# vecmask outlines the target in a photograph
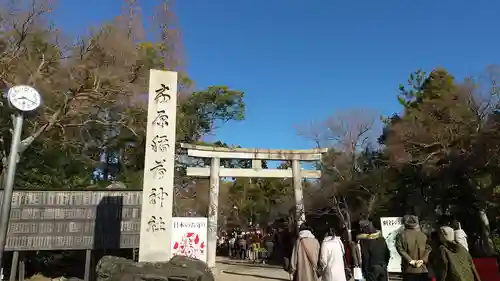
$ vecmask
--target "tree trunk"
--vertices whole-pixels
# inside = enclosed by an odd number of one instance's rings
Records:
[[[370,218],[373,214],[375,210],[377,199],[377,195],[372,195],[368,203],[367,218]]]
[[[494,246],[493,242],[491,238],[491,231],[488,217],[485,210],[481,209],[478,214],[481,222],[481,249],[486,256],[491,256],[495,254]]]

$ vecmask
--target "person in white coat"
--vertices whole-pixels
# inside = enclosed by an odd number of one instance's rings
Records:
[[[454,220],[451,225],[454,230],[455,241],[462,246],[468,251],[469,251],[467,238],[468,239],[467,235],[463,229],[461,227],[461,223],[456,220]]]
[[[334,232],[331,229],[322,242],[320,252],[320,264],[322,271],[322,281],[347,281],[345,273],[344,256],[345,252],[344,250],[344,246],[340,238],[335,236]]]

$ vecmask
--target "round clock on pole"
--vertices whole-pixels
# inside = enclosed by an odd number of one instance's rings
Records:
[[[0,213],[0,265],[2,264],[6,241],[10,217],[12,199],[16,170],[16,166],[19,159],[19,148],[22,143],[21,143],[23,120],[24,118],[22,113],[32,111],[38,108],[41,103],[41,97],[37,90],[32,87],[25,85],[20,85],[12,87],[8,90],[7,95],[8,100],[11,106],[15,108],[19,111],[14,114],[13,129],[10,154],[8,160],[7,171],[3,187],[3,196]]]
[[[20,85],[12,87],[8,91],[8,99],[12,106],[21,111],[25,112],[32,111],[36,109],[40,106],[41,102],[41,97],[38,91],[32,87],[25,85]]]

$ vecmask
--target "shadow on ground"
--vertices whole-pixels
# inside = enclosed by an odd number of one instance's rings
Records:
[[[248,273],[242,273],[225,270],[221,271],[226,274],[242,276],[247,276],[259,278],[265,279],[269,279],[283,281],[290,281],[289,279],[276,277],[267,276],[263,275]]]

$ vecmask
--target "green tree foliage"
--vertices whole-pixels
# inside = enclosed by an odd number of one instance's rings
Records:
[[[423,85],[426,78],[426,73],[420,69],[415,72],[410,74],[410,76],[407,82],[407,86],[400,84],[399,87],[400,94],[397,97],[400,104],[405,108],[412,107],[412,105],[418,103],[422,100],[423,96]]]
[[[482,244],[482,252],[491,253],[491,241],[488,241],[489,229],[486,217],[487,206],[495,206],[493,192],[498,184],[494,171],[498,166],[498,144],[497,140],[498,124],[495,110],[499,104],[495,97],[495,84],[493,79],[486,93],[477,91],[482,86],[471,80],[464,83],[456,83],[451,75],[441,68],[432,72],[423,84],[419,100],[406,108],[404,113],[398,121],[392,124],[386,142],[388,152],[391,156],[392,163],[407,180],[405,184],[410,202],[419,209],[421,217],[434,217],[436,210],[438,215],[452,215],[461,219],[473,229]],[[474,216],[478,219],[468,219]]]
[[[235,210],[232,212],[234,223],[240,226],[244,226],[251,222],[255,224],[265,225],[280,217],[287,217],[294,205],[293,192],[293,188],[291,179],[278,179],[266,178],[260,179],[236,178],[232,183],[228,191],[229,205]]]
[[[179,121],[178,122],[178,139],[187,143],[198,141],[202,137],[209,133],[218,126],[222,125],[227,122],[233,120],[244,120],[244,114],[245,106],[243,100],[243,92],[232,90],[225,86],[212,86],[202,91],[196,91],[183,102],[180,106],[180,111],[178,114]]]
[[[332,148],[323,161],[322,197],[330,200],[314,200],[317,204],[337,211],[342,208],[349,211],[351,221],[360,218],[377,218],[381,216],[401,216],[408,213],[417,214],[424,220],[437,224],[452,217],[460,220],[474,243],[474,252],[492,254],[490,218],[498,218],[498,187],[499,149],[498,134],[500,127],[498,111],[500,104],[497,85],[498,69],[493,67],[488,69],[484,75],[469,78],[459,83],[444,68],[437,68],[429,73],[419,70],[411,74],[406,85],[400,85],[397,98],[403,108],[402,112],[383,119],[384,127],[377,143],[370,141],[368,145],[359,145],[364,138],[352,138],[367,130],[345,130],[341,135],[336,128],[361,128],[348,125],[358,122],[361,114],[356,114],[339,122],[343,126],[332,126],[332,116],[306,133],[300,131],[317,145],[321,144]]]
[[[387,185],[387,197],[391,199],[383,203],[380,208],[388,214],[414,213],[431,222],[435,222],[452,217],[459,219],[468,232],[473,243],[475,253],[491,254],[493,250],[488,214],[492,217],[498,203],[497,189],[498,183],[495,170],[498,169],[498,112],[499,101],[496,92],[496,72],[491,67],[484,75],[470,78],[458,83],[445,69],[437,69],[431,72],[419,86],[406,91],[418,92],[418,98],[405,105],[403,113],[390,119],[380,140],[384,145],[382,152],[387,159],[385,175],[390,179]]]
[[[141,187],[144,162],[146,107],[144,98],[151,68],[171,70],[181,69],[178,31],[172,28],[172,13],[169,5],[163,4],[155,8],[154,23],[159,27],[156,34],[145,34],[142,17],[137,1],[125,1],[120,15],[76,39],[68,38],[55,26],[50,24],[51,12],[54,8],[49,1],[38,0],[34,1],[18,1],[2,6],[0,21],[2,32],[0,36],[0,84],[4,90],[16,84],[30,84],[42,94],[43,106],[27,117],[20,156],[17,186],[35,188],[67,188],[89,186],[93,169],[99,165],[102,152],[115,153],[120,159],[118,179],[133,187]],[[187,74],[179,70],[179,101],[177,119],[177,142],[196,142],[216,128],[231,120],[244,120],[244,93],[224,86],[211,86],[206,89],[195,90]],[[0,150],[2,161],[1,173],[5,173],[10,146],[11,109],[3,102],[0,113]],[[145,41],[145,37],[159,39],[156,41]]]

